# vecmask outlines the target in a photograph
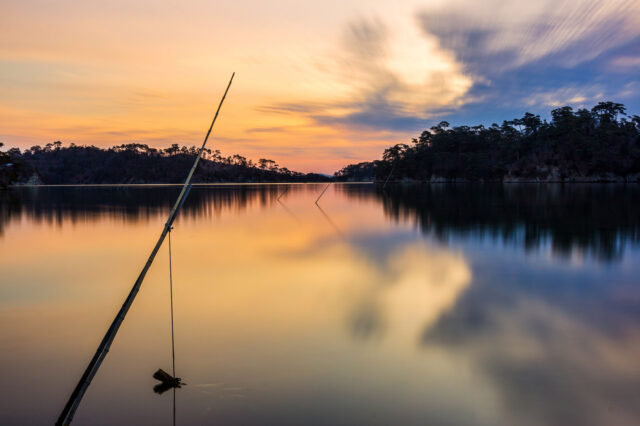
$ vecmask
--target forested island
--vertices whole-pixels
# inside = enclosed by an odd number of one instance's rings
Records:
[[[5,186],[12,184],[134,184],[183,183],[199,149],[174,144],[165,149],[156,149],[145,144],[135,143],[124,144],[105,149],[92,146],[64,145],[59,141],[47,144],[43,147],[37,145],[23,151],[15,147],[5,152],[0,152],[0,185]],[[311,173],[307,174],[296,172],[280,166],[273,160],[261,159],[255,163],[240,155],[223,157],[218,150],[205,149],[202,159],[194,175],[194,182],[201,183],[236,182],[313,182],[330,180],[327,176]]]
[[[448,182],[471,181],[537,182],[640,182],[640,117],[627,115],[624,105],[612,102],[602,102],[590,109],[577,109],[567,106],[551,110],[551,121],[543,120],[537,115],[526,113],[523,117],[487,127],[482,125],[451,127],[445,120],[425,131],[410,144],[398,144],[386,149],[381,160],[350,165],[335,173],[336,180],[356,181],[373,180],[383,182],[394,181]]]

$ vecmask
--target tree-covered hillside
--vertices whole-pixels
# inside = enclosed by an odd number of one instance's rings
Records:
[[[529,113],[520,118],[487,127],[480,125],[451,127],[444,121],[424,132],[410,144],[397,144],[385,150],[381,160],[348,166],[335,174],[336,178],[343,180],[361,180],[363,171],[371,171],[369,177],[379,181],[392,180],[445,181],[468,180],[543,181],[601,181],[640,180],[640,116],[627,116],[625,107],[621,104],[610,102],[601,102],[590,110],[580,108],[576,111],[567,106],[551,111],[551,121],[541,120],[540,116]]]
[[[54,184],[110,184],[179,183],[183,182],[194,160],[198,150],[194,147],[179,146],[175,144],[165,149],[156,149],[143,144],[131,143],[104,149],[93,146],[63,146],[61,142],[48,143],[44,147],[36,146],[21,152],[18,148],[10,149],[3,157],[10,166],[3,166],[3,173],[8,181]],[[326,176],[294,172],[279,166],[273,160],[260,159],[256,164],[240,155],[224,157],[217,151],[207,149],[194,176],[194,182],[247,182],[318,181],[327,180]]]

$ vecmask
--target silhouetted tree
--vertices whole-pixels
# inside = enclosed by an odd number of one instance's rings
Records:
[[[381,161],[372,163],[376,179],[384,180],[392,173],[393,179],[429,180],[435,178],[478,180],[500,180],[507,176],[528,179],[583,179],[590,178],[610,180],[627,178],[633,180],[640,180],[640,116],[627,116],[624,105],[612,102],[600,102],[590,110],[580,109],[576,111],[569,106],[552,109],[550,122],[541,120],[540,116],[527,112],[523,117],[504,121],[502,125],[494,124],[487,128],[481,125],[450,127],[449,123],[443,121],[421,133],[419,137],[412,139],[412,145],[398,144],[384,150]],[[337,178],[349,180],[360,174],[362,167],[353,164],[335,173]]]
[[[83,184],[106,183],[118,184],[139,183],[181,183],[198,153],[198,147],[181,146],[175,143],[161,151],[141,143],[130,143],[103,149],[92,146],[84,146],[70,145],[66,147],[59,142],[45,144],[44,149],[39,146],[32,147],[21,153],[16,147],[8,153],[0,153],[0,164],[11,162],[12,175],[3,179],[8,183],[15,181],[26,181],[35,174],[46,184]],[[325,176],[314,174],[304,174],[284,169],[279,169],[275,161],[262,159],[264,167],[259,168],[254,166],[253,162],[238,154],[223,159],[219,150],[206,150],[207,156],[211,155],[211,160],[203,158],[193,179],[198,182],[262,182],[291,181],[327,181]]]

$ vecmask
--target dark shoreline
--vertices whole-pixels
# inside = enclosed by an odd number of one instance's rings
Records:
[[[328,183],[333,183],[343,185],[416,185],[467,184],[555,184],[640,184],[640,179],[636,180],[607,180],[603,179],[593,180],[545,180],[541,179],[501,180],[469,180],[457,178],[458,179],[435,179],[426,181],[405,179],[401,180],[391,180],[387,182],[374,180],[360,181],[292,182],[235,182],[195,183],[191,186],[198,187],[220,187],[243,186],[268,186],[291,185],[320,185]],[[184,183],[134,183],[130,184],[122,183],[94,183],[90,184],[13,184],[3,189],[20,188],[76,187],[181,187]]]

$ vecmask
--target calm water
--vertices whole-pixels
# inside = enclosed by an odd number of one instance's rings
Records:
[[[314,202],[324,185],[292,185],[278,201],[286,185],[194,187],[173,232],[177,373],[189,384],[176,393],[178,424],[251,424],[632,425],[640,420],[640,187],[611,185],[409,186],[382,191],[371,185],[332,185],[316,207]],[[122,187],[118,188],[25,188],[0,194],[0,423],[20,425],[53,423],[148,256],[179,187]],[[168,255],[166,245],[156,260],[105,361],[76,414],[76,424],[171,424],[172,393],[154,394],[152,372],[171,368],[168,275]]]

